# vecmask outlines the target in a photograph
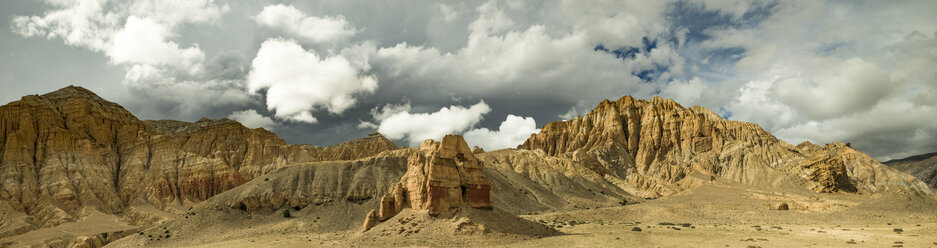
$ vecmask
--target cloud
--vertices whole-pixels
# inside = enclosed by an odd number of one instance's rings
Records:
[[[781,78],[774,83],[771,89],[772,96],[787,105],[815,120],[821,120],[866,110],[878,104],[882,99],[890,94],[894,88],[895,83],[890,81],[888,73],[877,66],[860,58],[852,58],[835,67],[829,65],[826,70],[813,78],[797,77]]]
[[[438,111],[431,113],[410,113],[408,108],[390,108],[384,110],[393,111],[400,111],[392,113],[386,112],[381,112],[378,127],[378,131],[390,139],[399,140],[405,140],[410,147],[418,146],[424,139],[439,139],[447,134],[460,133],[473,127],[481,121],[483,116],[492,110],[484,101],[480,102],[467,108],[460,106],[455,106],[443,107]]]
[[[249,128],[264,128],[270,130],[274,128],[276,124],[271,118],[261,115],[255,110],[251,109],[247,109],[249,110],[236,111],[230,114],[227,118],[237,121]]]
[[[158,66],[165,65],[194,74],[201,71],[201,64],[205,56],[203,52],[196,46],[181,49],[178,44],[166,40],[171,34],[168,27],[149,18],[139,18],[135,16],[127,18],[125,27],[114,35],[113,44],[107,51],[112,63],[133,65],[138,64],[145,64]]]
[[[707,87],[700,78],[694,77],[693,79],[683,82],[675,80],[667,84],[660,94],[674,100],[684,105],[697,103],[703,92]]]
[[[586,105],[585,101],[581,100],[580,100],[565,113],[557,116],[563,120],[570,120],[576,117],[587,114],[587,113],[592,110]]]
[[[214,0],[174,0],[170,1],[142,0],[117,3],[110,3],[106,0],[86,0],[82,1],[45,1],[55,9],[47,12],[40,16],[14,16],[11,25],[13,31],[25,37],[44,36],[48,39],[62,39],[65,44],[82,47],[98,52],[106,52],[112,49],[114,36],[132,22],[140,28],[148,28],[144,31],[156,31],[160,34],[150,35],[162,38],[180,24],[189,23],[210,23],[216,21],[231,9],[226,5],[217,5]],[[138,35],[144,33],[134,32]]]
[[[708,30],[712,38],[703,42],[701,47],[715,51],[734,49],[742,51],[735,60],[723,61],[731,65],[727,81],[742,81],[725,108],[734,114],[733,119],[758,123],[784,140],[794,143],[805,141],[820,142],[851,142],[855,147],[881,160],[932,151],[937,144],[925,138],[937,136],[937,131],[928,124],[916,120],[937,116],[937,109],[933,108],[935,101],[922,100],[921,96],[932,90],[937,74],[937,53],[932,53],[936,43],[933,34],[937,28],[920,26],[924,22],[937,20],[933,15],[923,14],[918,8],[936,7],[935,3],[925,1],[894,5],[873,2],[849,3],[826,1],[814,1],[796,5],[776,4],[763,22],[750,25]],[[878,22],[883,19],[897,20],[893,22]],[[830,9],[835,9],[835,15],[828,14]]]
[[[128,7],[130,16],[152,17],[158,22],[173,26],[184,23],[210,23],[218,21],[222,16],[231,10],[227,4],[216,4],[214,0],[136,0]]]
[[[442,15],[443,19],[447,22],[451,22],[459,18],[460,14],[457,8],[457,7],[452,6],[446,4],[438,3],[434,5],[434,6],[439,9],[439,10]]]
[[[321,43],[327,43],[347,40],[357,32],[342,15],[331,17],[322,17],[308,16],[291,5],[278,4],[266,6],[254,19],[259,25],[279,30],[293,36],[314,42]]]
[[[532,134],[537,133],[541,130],[537,128],[535,120],[531,117],[523,117],[512,115],[508,115],[504,121],[500,125],[498,130],[490,130],[486,128],[479,128],[467,131],[463,135],[469,145],[476,145],[490,151],[499,149],[512,148],[524,142]]]
[[[266,88],[267,109],[275,111],[275,118],[311,123],[318,122],[311,112],[323,107],[333,114],[339,114],[356,104],[355,95],[361,93],[372,93],[378,88],[377,80],[374,76],[362,75],[368,68],[362,68],[340,55],[321,58],[314,50],[305,50],[293,40],[275,38],[264,41],[252,62],[251,70],[247,78],[248,91],[254,93]]]
[[[84,0],[80,1],[46,1],[53,9],[36,16],[14,16],[11,25],[13,32],[25,37],[44,37],[50,40],[60,39],[67,45],[79,47],[105,55],[111,65],[123,66],[124,76],[122,82],[130,96],[121,96],[132,102],[123,102],[141,115],[163,118],[167,115],[177,118],[196,119],[203,117],[212,108],[224,105],[243,105],[252,101],[244,91],[240,78],[224,78],[214,69],[225,68],[229,65],[206,65],[205,60],[206,55],[196,43],[184,47],[172,40],[179,38],[177,33],[185,24],[208,24],[218,22],[230,9],[227,4],[218,4],[213,0],[144,0],[117,2],[110,2],[103,0]]]
[[[133,65],[128,69],[123,82],[131,94],[131,99],[121,103],[135,110],[135,114],[142,117],[151,117],[160,118],[167,113],[172,113],[178,118],[186,120],[195,120],[206,117],[206,111],[228,106],[239,107],[256,102],[249,96],[240,79],[235,80],[219,78],[214,78],[206,80],[187,80],[178,78],[168,69],[146,64]]]
[[[465,46],[452,53],[421,45],[414,46],[407,43],[398,43],[389,47],[362,46],[349,48],[343,52],[365,54],[370,65],[379,73],[400,85],[413,89],[437,90],[457,93],[467,96],[475,95],[504,97],[508,94],[521,94],[560,101],[573,104],[585,97],[588,102],[596,102],[606,98],[616,98],[634,91],[653,92],[652,88],[630,73],[639,68],[607,53],[594,51],[596,45],[590,38],[579,32],[552,33],[545,25],[535,25],[514,31],[514,22],[492,3],[478,8],[480,17],[469,25],[469,35]],[[417,98],[439,96],[443,94],[420,94],[412,100],[428,100]]]
[[[94,51],[106,51],[109,46],[111,36],[116,32],[125,16],[118,13],[104,11],[106,0],[99,1],[80,1],[76,2],[56,1],[50,1],[49,4],[57,9],[48,11],[42,16],[14,16],[11,27],[13,31],[25,37],[44,37],[51,39],[61,38],[66,45],[84,47]]]
[[[838,142],[851,142],[853,147],[857,147],[867,153],[878,156],[881,161],[899,158],[926,153],[933,152],[933,147],[937,146],[937,128],[933,124],[933,120],[937,119],[937,108],[933,105],[914,105],[899,99],[889,99],[878,104],[874,107],[854,115],[847,116],[820,121],[809,121],[781,128],[774,133],[779,137],[792,142],[809,141],[821,143]],[[901,149],[896,151],[896,146]]]

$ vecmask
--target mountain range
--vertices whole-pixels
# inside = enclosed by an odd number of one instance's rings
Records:
[[[192,245],[178,240],[223,241],[225,234],[246,232],[241,224],[217,225],[231,221],[248,226],[254,215],[266,215],[255,221],[278,222],[267,214],[287,209],[317,218],[302,227],[319,232],[357,230],[370,209],[379,209],[382,197],[392,193],[393,185],[408,173],[408,160],[421,156],[421,148],[401,148],[378,133],[329,147],[287,143],[272,132],[261,128],[251,129],[229,119],[204,119],[194,122],[167,120],[140,120],[116,103],[110,102],[81,87],[70,86],[44,95],[30,95],[0,107],[0,245],[87,246]],[[790,145],[753,123],[727,120],[701,106],[686,108],[672,100],[656,97],[645,101],[626,96],[614,101],[605,100],[584,116],[547,124],[515,149],[471,152],[471,160],[484,164],[484,176],[489,180],[495,209],[510,215],[530,215],[606,209],[642,203],[664,202],[717,185],[734,185],[746,189],[802,195],[846,197],[861,202],[907,197],[925,202],[907,207],[932,206],[937,179],[937,156],[931,155],[881,163],[844,143]],[[784,206],[809,212],[827,211],[828,206],[818,207],[817,200],[789,200]],[[166,237],[152,238],[153,228],[166,230]],[[372,236],[348,237],[363,242]],[[416,218],[412,215],[398,214],[398,218]],[[179,230],[170,241],[170,230]]]

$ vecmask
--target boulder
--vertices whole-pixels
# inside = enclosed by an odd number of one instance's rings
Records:
[[[396,214],[395,209],[396,202],[394,198],[390,196],[386,195],[381,198],[379,212],[378,216],[379,216],[378,220],[383,221],[391,217]]]
[[[787,203],[781,202],[783,203],[778,203],[773,206],[773,209],[776,210],[789,210],[789,205]]]
[[[363,232],[365,232],[372,228],[378,221],[378,216],[377,211],[373,210],[371,210],[366,216],[366,218],[363,224],[362,231]]]

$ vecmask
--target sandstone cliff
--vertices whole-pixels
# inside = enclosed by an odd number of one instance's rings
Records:
[[[373,135],[361,140],[351,141],[332,147],[318,147],[307,145],[288,145],[273,133],[263,129],[249,129],[238,123],[227,119],[212,120],[204,119],[193,123],[177,121],[141,121],[121,106],[105,100],[83,88],[71,86],[43,95],[31,95],[0,107],[0,200],[12,210],[27,215],[24,225],[12,230],[0,226],[0,233],[12,235],[40,227],[48,227],[82,219],[81,207],[94,206],[104,213],[139,219],[140,212],[133,210],[132,205],[151,204],[166,211],[177,212],[172,206],[192,205],[268,172],[295,162],[331,160],[349,160],[367,157],[398,148],[380,135]]]
[[[554,122],[548,124],[518,147],[519,149],[538,150],[548,155],[582,161],[583,165],[599,174],[620,178],[638,190],[632,193],[650,197],[673,194],[685,189],[683,180],[692,172],[699,172],[747,184],[779,188],[808,188],[820,192],[878,192],[890,186],[910,188],[930,192],[921,182],[882,165],[864,154],[842,144],[833,144],[822,147],[807,143],[796,147],[778,139],[755,124],[736,121],[728,121],[702,107],[685,108],[673,101],[657,97],[650,100],[639,100],[626,96],[616,101],[605,100],[588,114],[568,121]]]

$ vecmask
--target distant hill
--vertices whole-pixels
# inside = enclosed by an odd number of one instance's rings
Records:
[[[937,188],[937,152],[912,156],[906,158],[891,160],[883,163],[887,165],[912,175],[923,181],[933,188]]]

